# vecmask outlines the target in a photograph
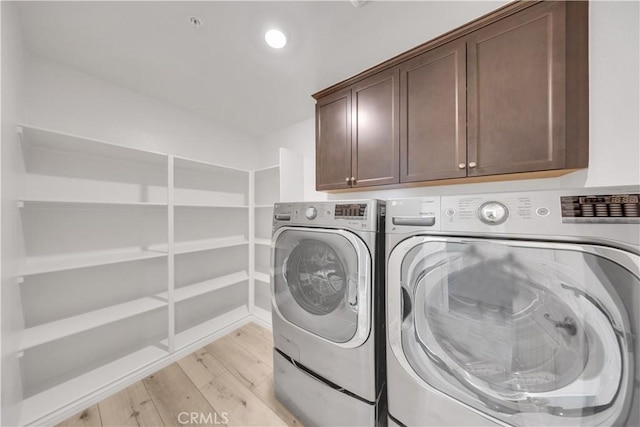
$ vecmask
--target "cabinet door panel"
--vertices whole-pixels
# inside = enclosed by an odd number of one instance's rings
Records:
[[[353,89],[353,117],[352,169],[356,186],[370,186],[399,183],[399,132],[398,128],[399,118],[398,69],[394,68],[371,77],[355,85]]]
[[[427,52],[400,66],[401,98],[400,138],[401,158],[401,182],[410,182],[461,177],[466,177],[466,167],[459,168],[459,164],[466,164],[466,88],[465,47],[464,41],[454,41],[446,45]]]
[[[516,15],[503,19],[472,34],[468,42],[468,158],[470,166],[467,175],[472,176],[554,169],[563,167],[565,163],[565,26],[565,2],[549,3],[545,2]]]
[[[351,90],[349,89],[329,96],[319,101],[316,106],[316,187],[319,191],[324,190],[348,188],[349,184],[345,179],[351,176]]]

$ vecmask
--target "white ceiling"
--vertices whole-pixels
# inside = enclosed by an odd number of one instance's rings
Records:
[[[311,94],[347,78],[500,6],[507,1],[474,1],[370,2],[359,8],[354,8],[349,1],[331,2],[210,1],[124,2],[55,1],[51,2],[24,2],[18,5],[26,48],[38,55],[57,61],[116,84],[205,116],[216,122],[239,130],[253,136],[261,136],[313,116],[314,104]],[[283,50],[273,50],[264,43],[263,33],[271,26],[279,27],[288,35],[289,43]],[[198,31],[188,23],[191,16],[198,16],[204,24]]]

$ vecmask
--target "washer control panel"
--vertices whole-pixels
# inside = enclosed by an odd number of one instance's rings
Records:
[[[346,219],[366,219],[367,215],[367,203],[340,203],[335,205],[334,216],[337,220],[339,218]]]
[[[274,204],[273,221],[273,227],[288,225],[310,226],[323,227],[323,226],[349,228],[361,231],[377,231],[378,211],[383,215],[384,203],[376,200],[360,200],[358,201],[337,201],[333,202],[327,201],[290,203],[278,203]]]

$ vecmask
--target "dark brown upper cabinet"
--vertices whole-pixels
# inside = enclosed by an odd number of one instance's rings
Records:
[[[587,116],[580,122],[572,122],[567,115],[568,109],[582,108],[575,102],[588,103],[586,96],[579,100],[568,96],[568,81],[578,76],[583,70],[576,69],[577,64],[568,56],[567,29],[575,30],[575,23],[567,21],[575,5],[563,2],[544,2],[474,32],[467,38],[468,154],[468,176],[476,176],[550,170],[582,166],[573,160],[587,155],[578,151],[589,148],[586,144],[567,150],[572,128],[589,125]]]
[[[352,108],[353,132],[352,155],[352,186],[372,186],[399,183],[399,75],[397,69],[391,69],[364,80],[353,87],[352,92]]]
[[[556,176],[588,166],[588,3],[581,1],[513,2],[498,10],[334,86],[316,94],[318,127],[317,144],[317,189],[328,190],[389,184],[451,180],[447,182],[496,180],[509,174],[511,179]],[[342,99],[341,114],[334,127],[327,124],[327,103],[338,95]],[[345,146],[351,147],[350,168],[343,156]],[[329,157],[327,150],[336,153]],[[321,170],[329,163],[328,171]]]
[[[351,154],[352,150],[351,107],[351,89],[346,89],[330,95],[318,101],[316,105],[316,186],[318,191],[327,190],[349,188],[351,179]]]
[[[356,187],[366,187],[399,183],[399,107],[399,94],[398,69],[384,71],[361,81],[349,88],[319,100],[316,106],[316,184],[317,190],[332,190]]]
[[[400,65],[400,98],[401,102],[400,115],[400,163],[401,183],[462,177],[466,176],[467,149],[466,130],[466,47],[464,41],[458,40],[429,51]]]

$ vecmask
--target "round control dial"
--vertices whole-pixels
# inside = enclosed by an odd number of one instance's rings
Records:
[[[316,218],[317,214],[317,210],[315,207],[311,206],[305,210],[305,215],[307,219],[312,220]]]
[[[478,216],[481,221],[487,224],[492,225],[498,225],[504,223],[508,219],[509,215],[509,211],[507,207],[503,204],[499,202],[491,201],[482,204],[478,209]]]

